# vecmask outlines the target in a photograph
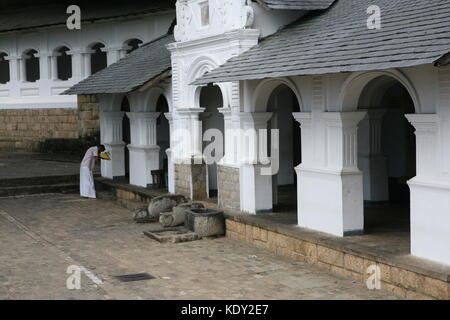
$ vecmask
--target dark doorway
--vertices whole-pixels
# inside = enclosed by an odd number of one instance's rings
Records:
[[[294,168],[301,163],[301,135],[300,126],[291,113],[300,112],[299,104],[295,94],[287,85],[279,85],[273,92],[268,101],[268,111],[273,113],[272,117],[268,124],[268,152],[272,158],[272,151],[271,130],[275,129],[279,130],[279,171],[272,177],[273,199],[273,211],[278,212],[297,211],[297,175]]]
[[[130,160],[129,151],[127,146],[132,143],[131,142],[131,131],[130,120],[126,113],[126,112],[130,112],[130,106],[129,101],[127,97],[125,97],[122,101],[121,107],[121,111],[125,113],[123,117],[122,124],[122,139],[125,144],[125,148],[124,152],[125,158],[125,176],[128,184],[130,175],[129,171],[130,165],[129,166]]]
[[[9,82],[10,80],[10,67],[9,62],[10,61],[6,60],[7,56],[7,54],[3,52],[0,52],[0,84],[5,84]]]
[[[102,70],[107,67],[107,53],[102,50],[106,46],[101,43],[97,43],[90,47],[94,51],[91,55],[91,74],[94,74],[101,70]]]

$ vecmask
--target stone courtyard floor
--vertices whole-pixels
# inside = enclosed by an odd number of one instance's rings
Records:
[[[0,299],[246,299],[397,299],[385,291],[370,291],[363,285],[330,273],[318,267],[301,263],[278,256],[243,242],[227,238],[222,238],[175,244],[161,244],[144,236],[142,231],[157,227],[156,224],[138,225],[133,222],[131,212],[118,206],[115,202],[107,200],[85,200],[76,195],[49,194],[0,199]],[[81,290],[70,290],[66,288],[67,268],[72,265],[84,267],[104,283],[97,285],[83,273],[81,277]],[[151,274],[155,279],[133,282],[120,282],[112,276],[143,272]]]

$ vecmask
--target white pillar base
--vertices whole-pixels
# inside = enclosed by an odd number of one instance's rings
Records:
[[[336,172],[298,167],[296,169],[299,184],[298,185],[298,224],[302,227],[342,237],[344,236],[359,235],[363,233],[364,225],[363,180],[362,172],[357,171],[349,172]]]
[[[111,160],[109,161],[101,160],[101,170],[102,176],[107,178],[112,179],[116,177],[121,177],[125,176],[125,143],[120,143],[112,144],[104,143],[106,150],[110,152],[111,156]]]
[[[240,181],[241,185],[240,196],[241,201],[240,205],[242,211],[252,214],[268,213],[272,211],[273,207],[272,196],[272,175],[261,175],[261,169],[268,166],[248,164],[243,164],[240,169]]]
[[[450,265],[450,184],[443,184],[424,182],[419,181],[415,178],[408,182],[411,192],[411,254],[418,257],[423,258]]]
[[[128,145],[130,162],[130,184],[135,186],[146,187],[154,183],[152,178],[151,171],[154,170],[159,170],[159,154],[160,150],[159,146],[155,145],[147,146],[140,146]]]

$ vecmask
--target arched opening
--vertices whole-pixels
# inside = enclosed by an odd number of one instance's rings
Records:
[[[37,51],[33,49],[30,49],[23,54],[25,73],[24,72],[26,82],[35,82],[40,79],[40,72],[39,59],[37,56]]]
[[[223,156],[224,144],[224,119],[223,114],[219,112],[219,108],[223,108],[223,98],[221,90],[218,86],[209,85],[200,89],[199,106],[205,109],[203,113],[200,114],[200,118],[202,122],[202,128],[203,146],[202,150],[204,155],[210,155],[211,159],[207,160],[208,185],[209,195],[210,198],[216,198],[217,196],[218,185],[217,170],[217,164]],[[205,150],[208,146],[213,144],[215,147],[211,153],[211,154]],[[209,137],[212,139],[208,141]]]
[[[105,47],[105,45],[101,43],[97,43],[93,45],[89,48],[93,51],[91,54],[91,74],[94,74],[99,71],[107,67],[107,54],[103,50]]]
[[[161,113],[157,120],[157,144],[160,148],[159,155],[159,169],[163,170],[165,179],[165,185],[167,188],[168,182],[168,158],[166,152],[166,150],[170,148],[170,131],[168,119],[163,114],[169,112],[169,108],[168,103],[164,95],[161,95],[157,102],[156,111]]]
[[[57,69],[57,79],[65,81],[66,80],[70,79],[72,76],[72,57],[66,52],[70,51],[70,49],[64,46],[56,50],[56,57],[57,61],[56,65]]]
[[[126,113],[131,111],[130,110],[130,105],[129,101],[127,97],[124,97],[121,104],[121,111],[125,113],[124,114],[122,121],[122,140],[125,144],[124,156],[125,158],[125,175],[126,183],[129,183],[130,171],[130,158],[129,151],[127,147],[131,142],[131,131],[130,120]]]
[[[364,176],[365,224],[365,233],[395,231],[397,236],[400,232],[405,232],[405,238],[410,239],[406,235],[410,229],[410,195],[407,181],[416,176],[416,140],[413,127],[404,115],[415,113],[415,108],[413,100],[406,88],[396,79],[386,76],[381,76],[367,83],[361,94],[358,107],[367,111],[367,116],[360,124],[358,131],[358,165]]]
[[[274,212],[296,212],[297,206],[297,176],[294,168],[301,163],[301,144],[300,125],[293,117],[292,113],[300,111],[299,103],[295,94],[287,85],[282,84],[274,89],[269,98],[267,105],[267,112],[272,112],[273,114],[268,124],[268,151],[273,163],[278,169],[272,177],[272,188],[273,208]],[[274,136],[271,130],[278,130],[278,141],[273,141]],[[278,150],[278,155],[273,151]],[[275,158],[278,157],[278,164]]]
[[[139,39],[131,39],[125,42],[126,55],[134,51],[140,47],[142,45],[143,41]]]
[[[7,54],[3,52],[0,52],[0,84],[5,84],[9,82],[10,80],[10,69],[9,62],[10,61],[6,60]]]

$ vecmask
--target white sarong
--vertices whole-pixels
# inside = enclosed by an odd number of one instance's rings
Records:
[[[84,166],[80,166],[80,194],[82,197],[95,198],[96,198],[96,194],[95,190],[93,174],[92,170],[88,167]]]

